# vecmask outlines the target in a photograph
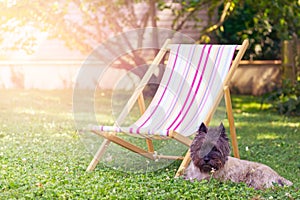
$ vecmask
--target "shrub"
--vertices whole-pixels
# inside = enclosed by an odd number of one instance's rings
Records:
[[[273,92],[267,95],[267,97],[263,100],[263,104],[266,101],[272,104],[272,108],[277,110],[280,114],[289,115],[296,115],[300,116],[300,80],[293,84],[290,80],[284,80],[281,88],[279,88]]]

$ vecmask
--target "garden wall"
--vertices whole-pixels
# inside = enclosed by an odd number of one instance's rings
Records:
[[[236,71],[230,84],[232,93],[245,94],[257,95],[261,95],[271,91],[279,85],[281,81],[281,60],[273,60],[249,61],[243,60],[240,64]]]
[[[76,77],[83,63],[78,61],[64,61],[20,62],[8,62],[10,63],[0,62],[0,88],[14,88],[37,89],[61,89],[74,87]],[[273,60],[275,61],[241,61],[240,65],[237,69],[230,84],[232,93],[241,94],[261,95],[274,89],[281,82],[281,61]],[[134,75],[128,75],[125,70],[115,69],[108,69],[103,71],[99,85],[102,89],[112,89],[118,86],[121,89],[132,89],[138,83],[138,78],[134,78]],[[95,82],[99,81],[99,77],[92,77],[98,73],[95,73],[86,79],[85,84],[81,86],[86,88],[93,87]],[[87,64],[90,65],[91,69],[96,69],[100,64],[97,62]]]

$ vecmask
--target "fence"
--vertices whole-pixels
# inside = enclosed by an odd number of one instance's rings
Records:
[[[284,41],[282,46],[282,68],[283,66],[282,77],[284,79],[289,79],[294,84],[300,76],[300,42],[298,38],[294,37],[293,40],[289,41]]]

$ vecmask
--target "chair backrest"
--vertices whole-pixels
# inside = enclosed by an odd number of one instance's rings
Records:
[[[157,134],[163,136],[167,136],[170,130],[175,131],[183,135],[188,136],[194,134],[197,130],[201,122],[205,121],[207,117],[216,105],[220,95],[223,91],[224,83],[229,72],[232,61],[237,45],[207,45],[185,44],[170,44],[168,47],[170,51],[168,62],[160,85],[152,101],[143,115],[133,124],[129,128],[129,132],[134,133],[140,133]]]

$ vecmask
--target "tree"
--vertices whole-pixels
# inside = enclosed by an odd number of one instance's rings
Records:
[[[0,2],[0,10],[1,14],[0,23],[1,27],[0,32],[0,43],[6,43],[6,50],[22,50],[32,54],[33,48],[36,44],[36,37],[34,33],[37,31],[47,32],[50,38],[57,38],[64,41],[69,48],[78,50],[85,54],[89,53],[100,43],[113,36],[126,30],[149,27],[147,26],[157,27],[158,16],[156,11],[161,10],[170,9],[174,15],[174,17],[171,28],[176,31],[180,31],[188,20],[193,20],[197,29],[204,28],[197,25],[201,20],[198,14],[200,10],[207,9],[210,17],[210,21],[209,26],[213,26],[215,18],[213,18],[215,12],[222,4],[223,0],[184,0],[180,1],[176,0],[172,1],[156,0],[116,0],[112,1],[100,0],[48,0],[50,1],[38,0],[34,1],[28,0],[17,0],[13,1],[5,0]],[[142,57],[140,52],[133,49],[132,53],[127,55],[125,60],[124,56],[119,58],[119,64],[114,66],[124,69],[129,70],[133,67],[132,62],[137,66],[145,64],[146,60]],[[138,4],[143,5],[143,9],[138,9]],[[177,3],[180,7],[172,6]],[[138,40],[142,39],[143,35],[141,35]],[[222,25],[218,23],[217,27]],[[232,1],[224,1],[229,3]],[[223,13],[227,13],[226,9]],[[128,38],[124,38],[125,42]],[[110,53],[114,53],[112,49]],[[12,35],[13,37],[7,37]]]
[[[275,0],[271,1],[251,0],[234,0],[236,8],[225,22],[222,28],[217,31],[217,35],[220,42],[229,43],[235,43],[248,38],[250,39],[250,47],[245,56],[245,58],[252,59],[281,59],[281,45],[283,40],[289,40],[295,37],[300,37],[300,3],[296,0]]]

